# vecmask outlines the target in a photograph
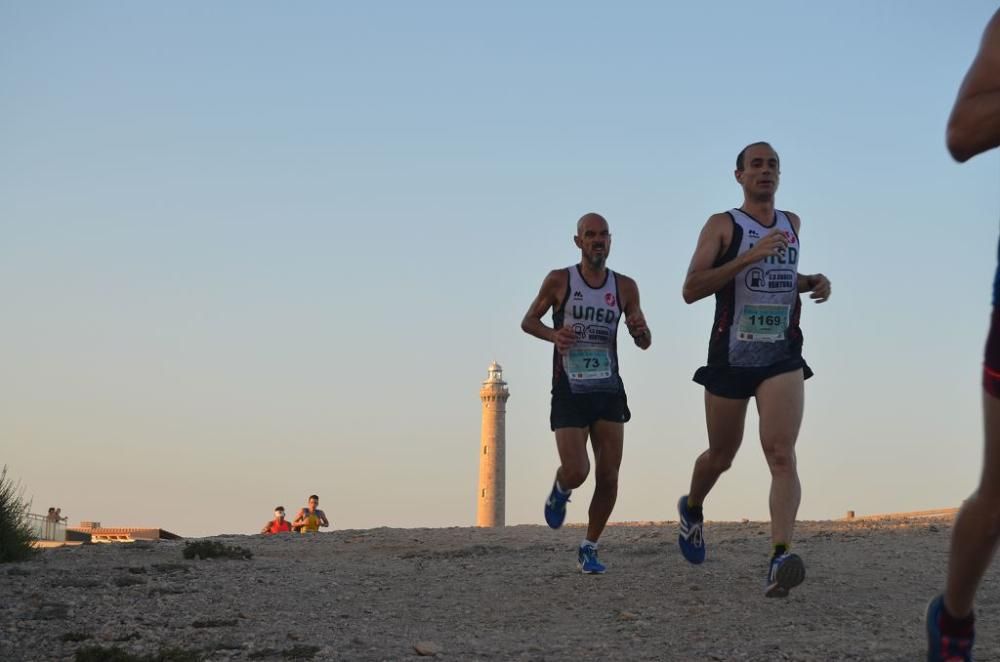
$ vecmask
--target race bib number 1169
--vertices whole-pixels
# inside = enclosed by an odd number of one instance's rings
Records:
[[[763,304],[744,305],[739,321],[738,332],[738,340],[752,342],[776,342],[785,338],[785,331],[788,327],[789,305]]]

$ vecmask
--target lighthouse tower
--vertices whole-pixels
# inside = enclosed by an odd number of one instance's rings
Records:
[[[509,394],[506,383],[503,379],[501,366],[494,361],[488,367],[488,378],[482,384],[480,395],[482,406],[479,482],[477,496],[477,527],[503,527],[505,523],[505,422],[506,404]]]

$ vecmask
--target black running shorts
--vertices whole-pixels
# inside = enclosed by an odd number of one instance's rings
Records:
[[[984,352],[983,373],[983,388],[993,397],[1000,398],[1000,308],[994,306],[992,313],[990,327]]]
[[[998,244],[998,267],[994,274],[993,293],[993,307],[990,327],[984,352],[982,385],[985,391],[995,398],[1000,398],[1000,307],[1000,256],[1000,244]]]
[[[761,382],[777,375],[802,369],[806,380],[813,376],[813,372],[801,357],[796,357],[763,367],[704,366],[698,369],[692,380],[702,385],[712,394],[721,397],[736,399],[747,399],[753,396]]]
[[[557,389],[553,391],[551,403],[550,426],[553,431],[562,428],[588,428],[598,420],[603,420],[620,423],[628,422],[631,417],[624,388],[616,392],[606,392],[575,394],[567,390]]]

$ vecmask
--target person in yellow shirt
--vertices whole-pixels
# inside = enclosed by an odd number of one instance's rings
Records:
[[[319,498],[316,494],[309,496],[308,502],[308,506],[299,510],[292,525],[294,530],[304,533],[318,532],[320,527],[329,527],[329,522],[324,512],[318,508]]]

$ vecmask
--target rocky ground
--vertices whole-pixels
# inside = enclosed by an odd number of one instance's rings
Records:
[[[766,599],[761,595],[769,542],[767,523],[708,523],[709,558],[702,567],[689,566],[677,553],[674,523],[614,525],[606,532],[600,552],[610,571],[604,576],[583,576],[575,568],[575,550],[584,530],[570,525],[557,532],[541,527],[350,530],[304,536],[223,536],[212,539],[252,550],[251,560],[184,560],[184,542],[87,545],[43,551],[30,562],[0,566],[0,660],[116,659],[169,660],[400,660],[424,655],[453,660],[920,660],[924,654],[923,613],[927,599],[942,585],[950,527],[947,520],[910,520],[800,523],[795,550],[807,561],[807,581],[784,600]],[[980,596],[977,660],[1000,660],[1000,587],[991,569]]]

